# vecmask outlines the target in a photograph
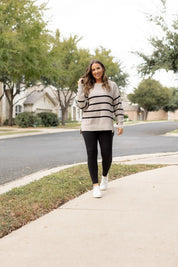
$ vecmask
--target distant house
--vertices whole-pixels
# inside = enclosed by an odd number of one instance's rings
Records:
[[[45,112],[52,112],[58,115],[59,119],[61,119],[62,115],[62,113],[58,98],[58,95],[56,89],[51,86],[45,87],[41,84],[36,85],[23,91],[23,89],[20,94],[16,95],[15,99],[14,97],[13,118],[14,118],[20,113],[21,113],[25,111],[36,113]],[[81,119],[82,114],[81,110],[77,107],[75,100],[75,94],[74,94],[69,107],[67,111],[67,119],[75,120],[80,121]],[[2,125],[5,120],[8,119],[9,107],[8,101],[7,100],[5,96],[4,95],[0,102],[0,125]],[[2,84],[0,82],[0,98],[3,92],[2,88]],[[64,100],[64,96],[61,92],[61,97],[62,101]]]
[[[77,104],[75,97],[70,108],[71,116],[71,120],[74,121],[81,121],[82,119],[82,111],[77,105]]]
[[[44,86],[40,84],[29,88],[24,91],[23,91],[15,97],[14,102],[13,116],[14,118],[20,113],[25,111],[30,112],[36,113],[45,112],[52,112],[58,114],[59,108],[58,102],[54,91],[55,90],[50,87],[44,87]]]
[[[28,111],[36,113],[45,112],[52,112],[57,114],[60,120],[62,117],[62,113],[61,108],[59,103],[57,90],[53,87],[49,86],[45,88],[41,85],[37,85],[27,89],[25,101],[23,99],[23,107],[24,111]],[[73,94],[73,95],[70,102],[68,110],[67,109],[66,119],[69,119],[73,121],[79,121],[81,120],[82,112],[78,107],[75,100],[75,94]],[[67,91],[63,92],[60,92],[60,97],[62,102],[63,102],[65,97],[67,97]],[[14,110],[18,110],[17,108]]]
[[[168,120],[178,120],[178,110],[174,111],[176,112],[168,112]]]
[[[30,112],[38,113],[43,112],[49,112],[58,113],[57,110],[58,103],[55,97],[52,97],[46,90],[40,91],[38,91],[34,90],[28,94],[24,102],[23,101],[24,109],[25,111]]]
[[[135,121],[139,120],[143,120],[144,116],[144,114],[143,109],[139,108],[138,104],[134,104],[130,103],[130,102],[127,97],[128,96],[124,94],[122,97],[122,102],[124,110],[124,114],[127,115],[129,120]]]
[[[122,101],[124,110],[124,114],[128,115],[129,120],[135,121],[144,119],[144,110],[137,105],[139,104],[133,104],[128,100],[127,95],[123,95],[122,97]],[[153,111],[148,113],[147,121],[154,120],[178,120],[178,110],[177,110],[174,112],[165,112],[164,110],[161,110],[157,111]]]

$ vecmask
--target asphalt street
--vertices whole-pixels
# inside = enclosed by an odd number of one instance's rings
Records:
[[[0,184],[2,184],[35,172],[41,170],[48,169],[66,164],[69,164],[86,161],[86,152],[82,136],[77,130],[72,132],[69,132],[19,137],[18,138],[4,139],[0,140]],[[150,123],[128,126],[124,127],[124,134],[121,136],[114,135],[113,148],[113,157],[150,153],[169,152],[174,152],[178,151],[178,144],[177,137],[168,136],[164,136],[164,134],[173,130],[178,129],[178,122],[160,122],[156,123]],[[99,157],[100,159],[100,152]]]

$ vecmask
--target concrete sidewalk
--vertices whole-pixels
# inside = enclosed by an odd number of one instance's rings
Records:
[[[164,165],[169,161],[171,165],[166,167],[132,175],[110,182],[108,190],[103,193],[103,198],[99,199],[95,199],[91,197],[91,191],[69,202],[57,209],[20,229],[13,232],[0,240],[0,266],[5,267],[69,267],[101,267],[167,267],[178,267],[178,261],[178,153],[168,153],[156,155],[140,155],[136,157],[131,156],[126,158],[122,157],[122,163],[145,162],[154,163],[159,158]],[[121,163],[121,157],[114,160]]]

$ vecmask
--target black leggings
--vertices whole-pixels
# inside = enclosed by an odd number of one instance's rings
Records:
[[[99,183],[98,182],[98,165],[97,161],[98,149],[98,141],[100,146],[102,159],[103,176],[107,176],[109,170],[112,162],[112,148],[113,132],[111,131],[83,131],[82,133],[85,143],[87,152],[88,160],[88,167],[93,184]]]

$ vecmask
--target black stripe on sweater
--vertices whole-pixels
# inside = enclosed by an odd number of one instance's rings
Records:
[[[84,107],[80,108],[82,109],[86,108],[88,105],[88,103],[86,103]]]
[[[111,103],[107,102],[96,102],[98,103],[93,103],[89,104],[89,106],[93,105],[104,104],[108,104],[113,107],[113,105]]]
[[[113,105],[114,107],[120,104],[122,104],[122,102],[118,102],[117,104]]]
[[[121,113],[117,114],[116,113],[115,117],[119,116],[123,116],[124,118],[124,114],[119,114]]]
[[[82,119],[86,119],[99,118],[109,118],[113,120],[113,118],[109,116],[93,116],[91,117],[82,117]]]
[[[81,101],[77,100],[77,102],[81,103],[87,101],[85,100]]]
[[[114,101],[118,99],[119,97],[120,99],[120,95],[114,99],[112,100]]]
[[[95,110],[88,110],[84,111],[84,113],[91,112],[95,112],[104,111],[108,111],[112,113],[114,113],[114,111],[107,109],[99,109]]]
[[[115,110],[113,111],[115,112],[119,110],[122,110],[123,112],[123,108],[119,108]]]

